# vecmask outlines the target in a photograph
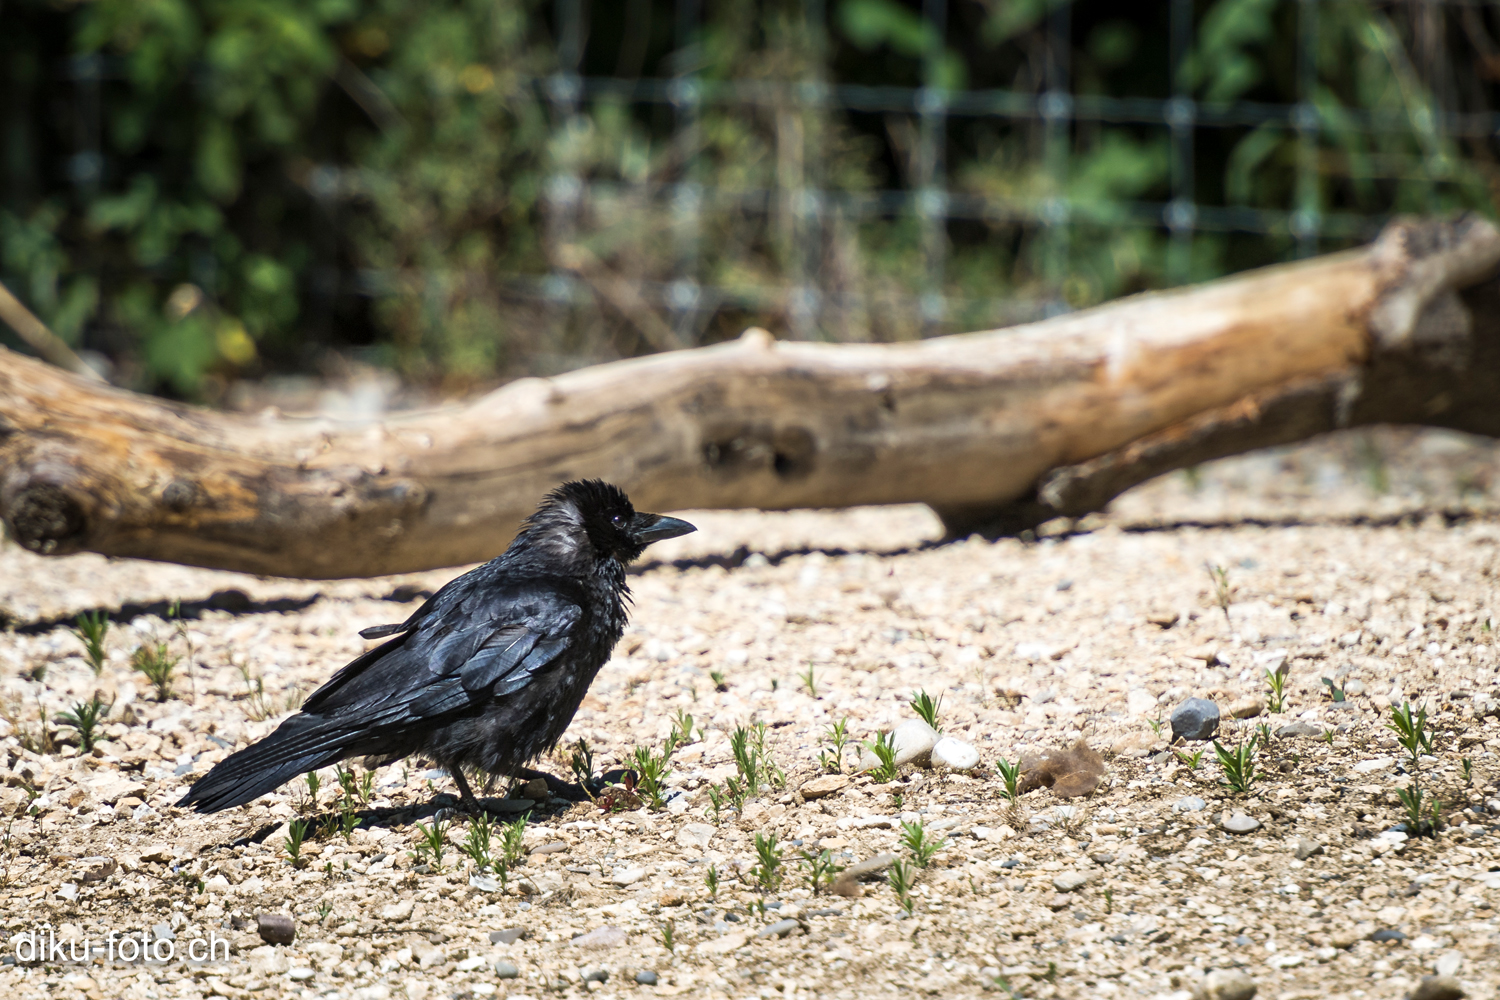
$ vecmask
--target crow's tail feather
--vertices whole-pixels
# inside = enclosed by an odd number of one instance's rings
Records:
[[[278,787],[299,774],[327,766],[361,751],[357,749],[369,732],[342,719],[337,722],[299,714],[287,720],[267,738],[233,754],[214,766],[209,773],[197,781],[176,805],[180,807],[193,806],[200,813],[210,813],[244,804]]]

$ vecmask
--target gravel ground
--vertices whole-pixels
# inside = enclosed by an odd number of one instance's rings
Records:
[[[693,719],[691,743],[678,748],[662,806],[609,794],[615,809],[497,787],[491,802],[502,820],[525,816],[521,856],[504,881],[460,852],[469,824],[453,815],[454,784],[418,759],[377,770],[344,811],[359,823],[346,836],[333,772],[212,818],[183,814],[170,804],[216,760],[269,730],[304,695],[365,646],[357,629],[401,618],[455,570],[355,582],[284,581],[85,556],[41,559],[0,547],[0,606],[11,629],[0,635],[0,996],[130,998],[543,996],[1491,997],[1500,983],[1500,689],[1493,573],[1500,544],[1495,445],[1431,431],[1363,433],[1241,458],[1152,482],[1077,525],[1045,525],[1038,539],[937,543],[941,527],[925,508],[755,514],[694,511],[700,533],[660,546],[633,580],[636,624],[605,668],[568,734],[586,741],[604,772]],[[914,691],[941,696],[937,756],[964,768],[963,745],[979,755],[967,771],[917,759],[890,781],[855,773],[861,742],[906,723]],[[1246,793],[1223,785],[1226,776],[1209,742],[1169,744],[1172,712],[1190,697],[1213,700],[1223,715],[1216,734],[1226,748],[1256,746],[1255,777]],[[997,762],[1028,761],[1084,743],[1100,754],[1103,779],[1036,788],[1008,802]],[[777,770],[741,808],[713,807],[738,775],[731,738],[737,728],[764,724],[765,753]],[[881,856],[912,857],[901,823],[942,844],[926,867],[910,869],[909,915]],[[98,677],[64,622],[90,608],[114,615]],[[1431,746],[1414,764],[1384,723],[1410,701],[1427,709]],[[1404,815],[1398,792],[1416,782],[1442,802],[1442,829],[1395,829]],[[57,714],[99,692],[109,711],[87,753]],[[163,702],[131,663],[138,648],[180,657],[171,696]],[[815,892],[802,851],[847,867],[875,861]],[[422,831],[446,823],[441,865],[419,855]],[[756,838],[774,834],[783,858],[779,870],[759,868]],[[1265,670],[1286,669],[1285,704],[1270,705]],[[285,844],[293,820],[312,820],[294,865]],[[161,962],[126,961],[145,935]],[[842,766],[829,729],[846,719]],[[568,749],[541,765],[570,775]],[[289,916],[292,944],[267,943]]]

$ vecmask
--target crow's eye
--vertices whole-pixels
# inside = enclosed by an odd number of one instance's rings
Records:
[[[611,517],[611,522],[616,526],[623,524],[625,519],[623,515],[617,513]]]

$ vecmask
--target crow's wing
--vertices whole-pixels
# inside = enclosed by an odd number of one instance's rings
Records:
[[[324,716],[369,712],[377,724],[427,719],[459,710],[470,704],[518,690],[568,648],[582,613],[578,603],[555,588],[534,583],[472,589],[407,631],[352,661],[305,701],[301,711]]]

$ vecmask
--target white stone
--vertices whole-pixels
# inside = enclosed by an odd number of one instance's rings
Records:
[[[315,974],[314,970],[309,967],[297,967],[290,970],[289,974],[289,979],[294,982],[303,982],[311,980]]]
[[[1358,762],[1354,766],[1354,771],[1361,773],[1371,773],[1392,768],[1396,763],[1394,757],[1386,756]]]
[[[707,848],[717,831],[714,826],[703,823],[688,823],[678,830],[676,836],[676,842],[680,847],[702,849]]]
[[[1131,718],[1137,718],[1155,715],[1157,710],[1157,698],[1141,688],[1136,688],[1129,691],[1127,695],[1127,712]]]
[[[284,952],[270,945],[263,945],[250,950],[248,957],[248,963],[251,973],[262,976],[271,976],[285,974],[290,968],[289,961]]]
[[[951,737],[942,737],[931,747],[930,756],[933,767],[941,766],[960,771],[968,771],[978,766],[980,759],[979,751],[970,744]]]
[[[632,885],[646,877],[646,869],[641,867],[623,869],[614,873],[610,880],[614,885],[623,887]]]

